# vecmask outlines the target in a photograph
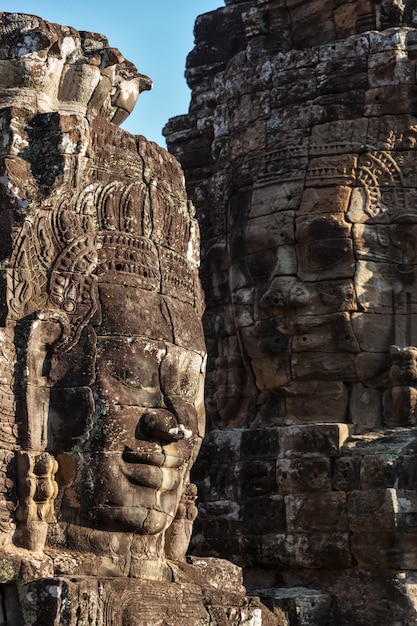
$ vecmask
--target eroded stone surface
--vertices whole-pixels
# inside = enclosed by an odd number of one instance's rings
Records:
[[[239,568],[223,560],[188,563],[185,558],[196,513],[197,488],[190,480],[190,469],[199,451],[205,427],[203,392],[206,359],[202,323],[203,300],[199,277],[199,229],[185,191],[182,170],[174,157],[142,136],[133,136],[117,127],[132,109],[140,92],[152,85],[102,36],[48,23],[34,16],[0,13],[0,242],[1,246],[0,411],[0,547],[1,551],[0,622],[9,626],[95,623],[99,624],[277,624],[277,619],[255,599],[246,598]]]
[[[165,130],[169,147],[185,168],[188,191],[196,205],[202,233],[202,278],[207,300],[205,327],[208,348],[207,405],[209,432],[195,476],[202,489],[201,515],[194,543],[196,551],[230,555],[245,567],[248,584],[256,589],[296,585],[308,586],[332,594],[335,624],[381,624],[382,601],[391,623],[415,623],[417,619],[412,585],[406,582],[410,570],[414,576],[414,487],[407,493],[416,459],[416,232],[416,36],[416,2],[258,1],[227,1],[225,6],[196,20],[196,46],[188,58],[187,77],[193,92],[189,114],[170,120]]]

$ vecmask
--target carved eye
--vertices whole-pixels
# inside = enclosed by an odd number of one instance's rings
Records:
[[[129,369],[124,367],[123,367],[118,370],[118,374],[117,378],[125,384],[132,384],[132,375]]]

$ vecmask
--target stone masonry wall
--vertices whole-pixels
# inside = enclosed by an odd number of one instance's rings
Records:
[[[178,157],[185,171],[188,191],[196,206],[202,234],[202,278],[206,296],[205,328],[209,355],[206,394],[208,433],[194,477],[199,484],[200,514],[193,542],[198,553],[227,556],[244,567],[247,585],[279,603],[280,589],[303,585],[331,596],[333,624],[416,624],[415,600],[417,495],[416,490],[417,302],[416,273],[417,225],[416,111],[417,7],[416,2],[262,1],[226,2],[226,6],[196,19],[194,49],[188,57],[186,76],[193,93],[189,113],[170,120],[165,130],[170,151]]]

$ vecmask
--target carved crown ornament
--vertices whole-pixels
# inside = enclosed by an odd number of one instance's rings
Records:
[[[95,33],[79,32],[72,28],[49,23],[35,16],[12,13],[0,13],[0,100],[2,107],[23,105],[41,112],[56,111],[100,116],[116,124],[122,123],[132,111],[141,92],[151,89],[152,83],[148,77],[138,73],[134,65],[125,59],[119,50],[110,47],[106,37]]]
[[[187,208],[162,216],[154,229],[150,212],[149,189],[142,183],[133,183],[127,186],[123,183],[113,182],[104,185],[94,182],[75,194],[67,194],[57,202],[53,210],[41,209],[29,219],[24,219],[6,270],[8,283],[8,302],[11,319],[21,319],[39,309],[55,309],[68,316],[70,322],[72,338],[67,344],[67,349],[76,342],[82,330],[97,310],[97,283],[108,282],[125,284],[175,297],[194,306],[194,280],[195,264],[187,258],[183,243],[189,241],[192,228]],[[172,244],[173,248],[162,245],[163,237]]]

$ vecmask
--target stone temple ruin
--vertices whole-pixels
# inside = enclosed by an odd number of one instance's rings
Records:
[[[10,626],[97,625],[117,626],[221,624],[254,624],[274,617],[254,599],[246,599],[240,568],[220,559],[185,559],[196,511],[196,487],[190,480],[190,471],[201,444],[205,426],[203,394],[206,356],[202,325],[203,298],[198,276],[199,234],[191,203],[187,200],[182,172],[175,158],[143,137],[131,135],[118,127],[132,109],[140,93],[152,85],[103,36],[50,24],[34,16],[0,13],[1,220],[0,433],[1,484],[0,497],[0,624]]]
[[[417,120],[417,2],[413,0],[226,0],[224,7],[196,19],[194,49],[188,57],[186,76],[193,93],[189,113],[170,120],[164,130],[170,152],[118,128],[151,83],[100,35],[48,23],[34,16],[0,12],[0,399],[0,626],[149,626],[225,626],[409,626],[417,624]],[[206,305],[199,279],[199,228],[201,232],[201,276]]]
[[[289,624],[389,625],[417,624],[417,133],[417,3],[413,1],[260,0],[250,1],[226,0],[226,6],[196,19],[195,47],[188,57],[186,77],[193,93],[189,113],[171,120],[165,128],[169,149],[180,161],[185,171],[188,192],[196,207],[202,235],[202,278],[206,299],[205,328],[208,353],[206,397],[208,433],[194,474],[201,504],[193,542],[194,553],[227,557],[244,568],[246,585],[269,606],[285,610]]]

